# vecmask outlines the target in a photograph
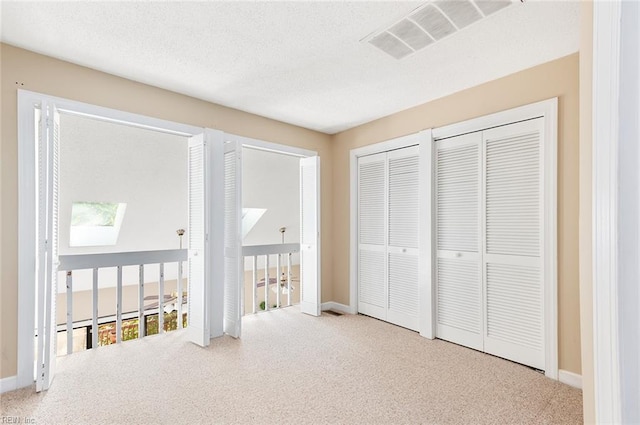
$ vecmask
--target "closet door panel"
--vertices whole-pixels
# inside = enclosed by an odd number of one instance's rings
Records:
[[[435,142],[435,189],[436,269],[436,335],[440,338],[479,350],[483,349],[481,238],[480,224],[481,164],[481,133],[474,133]]]
[[[386,200],[387,171],[386,166],[386,153],[382,153],[358,158],[358,302],[358,312],[381,319],[386,321],[386,296],[387,292],[386,279]]]
[[[485,351],[506,358],[541,369],[545,367],[544,346],[544,291],[541,256],[542,252],[543,178],[541,152],[543,119],[536,119],[483,131],[483,137],[486,151],[485,182],[486,201],[485,212],[486,240],[484,254],[485,294]]]
[[[414,330],[419,330],[419,239],[420,215],[420,199],[419,150],[418,145],[388,152],[388,211],[387,284],[388,288],[387,301],[387,321]]]

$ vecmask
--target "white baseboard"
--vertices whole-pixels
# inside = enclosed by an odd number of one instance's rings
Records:
[[[575,373],[560,369],[558,372],[558,380],[563,383],[582,390],[582,376]]]
[[[332,302],[328,302],[322,303],[321,307],[322,311],[331,310],[337,311],[346,314],[351,314],[351,310],[349,306],[340,303],[334,302],[330,301]]]
[[[17,389],[17,376],[9,376],[11,377],[1,378],[0,381],[0,394],[7,392],[12,391]]]

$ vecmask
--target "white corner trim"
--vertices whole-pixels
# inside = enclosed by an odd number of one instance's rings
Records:
[[[593,150],[592,154],[593,168],[592,184],[593,206],[593,229],[593,345],[595,400],[595,417],[597,423],[621,423],[620,365],[618,311],[618,277],[617,273],[618,251],[618,167],[620,64],[621,4],[617,1],[605,2],[594,2],[593,39]]]
[[[0,379],[0,394],[11,391],[15,390],[18,388],[17,383],[17,376],[14,375],[9,377],[3,378]]]
[[[324,311],[328,310],[332,310],[347,314],[353,314],[350,306],[344,304],[331,301],[330,302],[326,302],[321,304],[321,310]]]
[[[565,370],[560,369],[558,372],[558,380],[563,383],[578,389],[582,389],[582,376],[578,374]]]

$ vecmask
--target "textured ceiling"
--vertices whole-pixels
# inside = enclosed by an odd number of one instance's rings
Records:
[[[331,134],[577,51],[579,42],[579,2],[530,0],[524,3],[519,2],[401,60],[394,59],[362,40],[373,32],[388,26],[425,2],[327,2],[323,1],[271,2],[22,2],[1,1],[2,42],[127,78],[289,123]]]

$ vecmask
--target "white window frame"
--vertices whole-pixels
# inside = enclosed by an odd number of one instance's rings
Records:
[[[545,209],[544,224],[545,222],[543,259],[545,272],[544,281],[545,325],[545,376],[558,380],[558,310],[557,287],[557,152],[558,98],[546,100],[442,127],[425,130],[421,132],[352,150],[350,154],[350,312],[357,315],[357,157],[417,144],[421,137],[428,137],[431,141],[431,149],[427,149],[428,159],[425,166],[426,170],[427,182],[424,186],[428,194],[426,198],[429,203],[427,210],[430,215],[426,220],[432,226],[426,226],[427,232],[427,268],[425,272],[429,278],[429,286],[421,299],[428,303],[420,306],[427,316],[422,318],[421,335],[428,338],[435,338],[435,322],[433,264],[433,185],[433,145],[434,141],[526,120],[543,117],[545,146],[543,146]]]
[[[25,90],[18,90],[18,215],[20,219],[18,225],[18,334],[17,349],[18,363],[16,381],[16,388],[30,386],[34,381],[34,340],[33,331],[35,327],[35,290],[36,216],[36,190],[35,177],[37,169],[36,160],[34,118],[33,109],[44,101],[55,105],[60,112],[97,119],[104,121],[188,137],[206,132],[204,128],[179,123],[99,106]],[[222,316],[212,315],[212,322],[222,321]],[[213,281],[222,281],[214,276]]]

